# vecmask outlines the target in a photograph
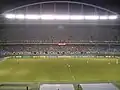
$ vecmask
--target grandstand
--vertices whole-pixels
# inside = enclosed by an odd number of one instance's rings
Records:
[[[6,11],[0,15],[0,58],[1,56],[0,63],[0,90],[15,90],[13,89],[22,90],[39,90],[50,90],[48,89],[55,90],[69,90],[75,90],[73,89],[80,90],[95,90],[103,88],[102,90],[119,90],[118,88],[120,85],[120,69],[119,71],[120,65],[120,27],[119,23],[120,21],[119,16],[116,12],[94,5],[79,2],[69,1],[49,1],[45,2],[42,2],[25,5]],[[95,84],[98,88],[94,87]],[[62,84],[66,82],[68,84]]]

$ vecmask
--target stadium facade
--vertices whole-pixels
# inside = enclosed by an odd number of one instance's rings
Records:
[[[12,52],[12,55],[17,52],[17,55],[21,55],[21,51],[23,56],[23,54],[24,49],[28,55],[31,55],[27,53],[32,53],[32,55],[36,55],[40,55],[41,51],[42,51],[42,55],[48,54],[52,52],[52,56],[57,54],[62,55],[74,55],[77,53],[77,55],[87,55],[90,53],[97,55],[100,53],[105,54],[105,53],[109,54],[119,54],[120,36],[119,14],[116,13],[107,9],[94,5],[84,3],[68,1],[46,1],[48,2],[43,2],[30,4],[21,6],[7,11],[2,14],[1,15],[1,28],[0,32],[1,34],[0,38],[3,51]],[[9,50],[12,46],[13,50]],[[4,47],[5,45],[5,49],[4,51]],[[75,54],[71,54],[74,52]],[[18,50],[15,49],[17,48]],[[80,49],[83,48],[82,50]]]

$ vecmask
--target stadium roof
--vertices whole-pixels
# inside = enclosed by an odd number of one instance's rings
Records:
[[[17,7],[10,10],[6,11],[3,13],[2,14],[3,17],[8,20],[8,19],[21,20],[45,20],[50,21],[57,20],[58,22],[58,20],[62,21],[60,20],[73,21],[80,21],[80,22],[85,20],[85,21],[108,20],[113,20],[111,21],[119,19],[119,14],[110,10],[94,5],[80,2],[70,1],[47,1],[45,2],[41,2],[29,4]]]
[[[117,13],[105,8],[102,8],[102,7],[91,4],[79,2],[71,1],[47,1],[45,2],[39,2],[25,5],[20,6],[10,10],[4,12],[3,15],[4,13],[8,13],[8,12],[16,10],[22,8],[31,6],[36,5],[40,5],[50,3],[55,3],[53,4],[60,3],[67,3],[68,5],[69,6],[69,4],[77,4],[81,5],[79,4],[92,7],[98,9],[104,10],[108,12],[113,14],[117,14]],[[69,7],[68,7],[68,8],[69,8]]]

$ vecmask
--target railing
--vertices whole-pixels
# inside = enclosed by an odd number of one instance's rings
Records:
[[[69,44],[116,44],[120,45],[120,41],[86,41],[88,40],[84,41],[85,40],[75,41],[72,40],[68,41],[62,41],[58,40],[50,41],[46,40],[42,41],[38,40],[24,40],[16,41],[18,40],[14,40],[12,41],[0,41],[0,44],[3,44],[1,45],[6,44],[11,44],[9,45],[18,44],[56,44],[60,45],[64,43],[64,45]]]

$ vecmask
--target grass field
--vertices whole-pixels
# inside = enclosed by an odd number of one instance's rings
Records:
[[[33,59],[33,58],[22,59],[18,59],[12,58],[13,59],[8,59],[4,61],[0,62],[0,82],[99,82],[116,81],[120,81],[120,63],[118,64],[115,63],[119,61],[119,60],[115,58],[50,58],[37,58]],[[19,61],[19,65],[18,63]]]

